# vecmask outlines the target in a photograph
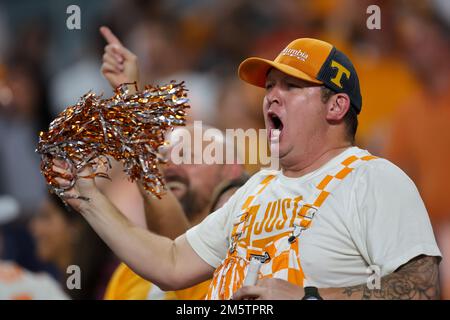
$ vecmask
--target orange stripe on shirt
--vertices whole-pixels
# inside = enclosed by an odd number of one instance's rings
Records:
[[[341,180],[345,178],[352,170],[353,172],[353,168],[347,167],[345,167],[339,171],[335,176],[337,179],[341,179]]]

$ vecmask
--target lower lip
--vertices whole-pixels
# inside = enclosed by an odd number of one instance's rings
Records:
[[[269,141],[272,141],[272,129],[270,129],[268,133],[269,139]],[[280,132],[278,140],[281,141],[281,138],[283,134],[284,128],[280,130]]]

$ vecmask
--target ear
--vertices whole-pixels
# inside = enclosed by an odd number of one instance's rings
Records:
[[[338,93],[331,97],[327,103],[327,115],[326,119],[329,121],[340,121],[344,118],[350,107],[350,99],[348,95],[344,93]]]

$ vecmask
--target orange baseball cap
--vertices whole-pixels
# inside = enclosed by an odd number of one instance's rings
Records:
[[[351,103],[357,113],[360,113],[362,105],[362,99],[360,91],[359,80],[355,68],[347,56],[332,45],[326,42],[320,40],[309,38],[301,38],[293,41],[285,48],[281,52],[273,61],[256,57],[252,57],[245,60],[240,64],[238,71],[239,77],[244,81],[253,85],[265,88],[266,75],[270,69],[274,68],[293,77],[317,84],[321,84],[336,92],[345,93],[350,97]]]

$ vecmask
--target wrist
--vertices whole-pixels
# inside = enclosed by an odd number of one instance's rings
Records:
[[[303,300],[323,300],[323,299],[320,294],[317,287],[307,286],[309,287],[304,287],[305,296],[301,299]]]
[[[89,189],[84,191],[82,195],[82,197],[87,200],[81,200],[79,203],[78,210],[82,213],[91,213],[95,212],[96,202],[97,204],[98,200],[102,195],[101,191],[97,188],[91,188]]]

